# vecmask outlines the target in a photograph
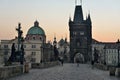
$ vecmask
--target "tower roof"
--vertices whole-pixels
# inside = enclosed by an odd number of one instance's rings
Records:
[[[83,15],[82,6],[80,5],[76,5],[74,16],[74,22],[77,23],[82,23],[83,21]]]

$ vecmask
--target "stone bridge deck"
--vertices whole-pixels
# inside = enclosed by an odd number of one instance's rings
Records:
[[[80,64],[78,68],[76,64],[65,64],[62,66],[58,66],[50,68],[44,69],[35,69],[29,70],[31,71],[27,74],[24,74],[19,76],[8,79],[9,80],[120,80],[120,78],[118,79],[117,77],[113,77],[109,76],[109,72],[107,71],[103,71],[96,69],[91,69],[91,66],[87,64]]]

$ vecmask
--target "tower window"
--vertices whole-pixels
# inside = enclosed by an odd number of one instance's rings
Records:
[[[8,48],[8,45],[4,45],[4,48]]]
[[[34,56],[36,55],[36,52],[32,52],[31,55]]]
[[[73,32],[73,35],[76,35],[77,33],[78,32]]]
[[[32,45],[32,48],[36,48],[36,45]]]
[[[81,33],[80,31],[80,35],[84,35],[84,34],[83,30]]]

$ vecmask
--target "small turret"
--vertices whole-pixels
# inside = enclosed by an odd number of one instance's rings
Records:
[[[87,21],[90,25],[92,23],[90,15],[90,12],[88,15]]]
[[[69,18],[69,22],[71,22],[72,21],[70,16]]]
[[[54,37],[53,45],[56,46],[57,46],[57,44],[56,37]]]

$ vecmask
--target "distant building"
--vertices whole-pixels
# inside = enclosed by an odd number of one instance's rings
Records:
[[[50,43],[52,42],[47,42],[49,43],[45,43],[44,47],[42,48],[43,52],[42,50],[43,54],[43,62],[49,62],[54,61],[54,46]]]
[[[69,62],[70,60],[70,55],[69,52],[70,54],[70,49],[69,42],[67,42],[67,38],[66,37],[64,41],[63,37],[58,43],[58,46],[59,56],[62,56],[64,60],[64,62]]]
[[[118,60],[118,58],[119,56],[120,57],[120,48],[120,46],[119,48],[120,44],[118,43],[110,43],[112,44],[108,43],[110,44],[105,45],[105,50],[104,48],[105,52],[106,57],[105,55],[106,60],[106,64],[109,66],[118,66],[118,63],[119,62],[120,64],[120,58],[119,59],[119,61]],[[118,54],[119,54],[119,55],[118,55]]]
[[[100,63],[104,63],[105,57],[104,48],[105,46],[106,45],[100,42],[96,41],[93,40],[92,47],[92,60],[94,60],[95,48],[97,52],[96,52],[98,55],[98,62]]]
[[[82,6],[80,5],[76,5],[74,16],[73,22],[70,17],[69,21],[69,25],[70,37],[70,58],[71,62],[74,62],[74,58],[77,53],[81,53],[79,54],[83,55],[85,62],[90,61],[91,57],[91,54],[92,50],[91,52],[92,37],[92,24],[90,14],[88,14],[88,17],[87,15],[86,20],[84,20],[83,15]]]
[[[39,63],[44,60],[48,61],[48,57],[50,62],[50,56],[54,53],[52,52],[54,51],[50,51],[52,50],[52,45],[47,43],[46,42],[46,36],[44,31],[39,25],[38,21],[35,21],[34,24],[34,26],[30,27],[30,29],[28,31],[23,43],[24,44],[25,58],[27,62],[38,63]],[[15,43],[16,51],[18,46],[17,45],[18,41],[17,40],[17,36],[15,39],[9,40],[1,40],[1,52],[5,55],[5,59],[3,60],[8,60],[8,59],[11,54],[11,47],[13,43]],[[45,56],[47,55],[51,55],[49,56]],[[45,58],[47,59],[44,59]]]
[[[97,42],[92,43],[92,58],[94,61],[94,56],[93,55],[95,54],[94,49],[98,50],[97,51],[98,57],[98,63],[105,64],[109,66],[117,66],[118,64],[118,53],[120,53],[119,49],[120,50],[119,48],[120,44],[118,44],[115,42],[101,42],[95,41]],[[119,61],[120,63],[120,59],[119,57]],[[119,55],[120,57],[120,54]]]

